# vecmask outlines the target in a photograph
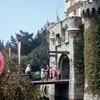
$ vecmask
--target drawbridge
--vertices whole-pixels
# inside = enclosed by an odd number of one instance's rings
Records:
[[[42,81],[32,81],[31,83],[35,85],[39,85],[50,84],[68,84],[69,83],[69,79],[65,79],[67,80],[54,80]]]

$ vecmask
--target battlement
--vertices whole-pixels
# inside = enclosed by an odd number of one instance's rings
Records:
[[[69,41],[69,35],[75,35],[75,34],[80,32],[81,31],[80,27],[81,29],[82,23],[81,17],[74,15],[75,16],[70,16],[65,19],[64,20],[57,23],[52,24],[49,28],[48,31],[50,33],[49,36],[49,40],[52,42],[49,42],[53,44],[51,45],[55,45],[58,46],[62,44],[68,43]]]
[[[87,1],[82,3],[81,6],[81,14],[82,16],[95,15],[100,15],[100,0],[95,0],[91,2]]]

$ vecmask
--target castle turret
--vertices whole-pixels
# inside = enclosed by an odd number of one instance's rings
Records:
[[[98,42],[98,34],[95,33],[98,33],[98,27],[96,26],[100,26],[100,25],[97,24],[99,23],[93,23],[98,21],[97,20],[99,21],[100,19],[99,16],[100,18],[100,0],[89,0],[84,2],[81,5],[81,15],[83,19],[84,27],[85,25],[84,29],[84,33],[85,31],[84,36],[85,34],[84,39],[84,52],[85,72],[85,90],[86,90],[88,91],[84,93],[84,100],[100,100],[100,98],[95,91],[97,91],[97,87],[96,86],[98,85],[97,81],[94,81],[96,76],[97,79],[95,80],[98,80],[97,75],[98,75],[98,71],[97,67],[99,67],[99,66],[95,64],[97,63],[96,60],[97,59],[99,58],[97,52],[94,52],[98,50],[99,52],[100,48],[99,50],[96,43]],[[93,58],[95,57],[95,61]],[[95,56],[96,54],[98,56]],[[88,90],[91,89],[90,91]],[[95,72],[96,70],[96,74]],[[90,70],[87,70],[88,69]]]
[[[86,19],[91,17],[92,18],[100,15],[100,0],[89,0],[87,1],[86,1],[82,3],[81,4],[81,16],[82,16],[84,21],[83,22],[85,25],[85,29],[88,28],[89,24],[89,20]]]
[[[83,2],[81,5],[81,13],[83,17],[93,16],[99,14],[100,16],[100,0],[90,0]]]
[[[80,25],[82,25],[82,22],[81,17],[77,16],[72,16],[68,17],[68,24],[67,22],[68,30],[66,31],[71,32],[75,31],[73,32],[75,33],[76,31],[76,33],[80,31]]]

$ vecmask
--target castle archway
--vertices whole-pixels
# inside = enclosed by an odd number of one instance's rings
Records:
[[[58,67],[58,71],[60,71],[61,79],[69,79],[69,75],[70,69],[69,59],[67,55],[62,54],[59,59]]]

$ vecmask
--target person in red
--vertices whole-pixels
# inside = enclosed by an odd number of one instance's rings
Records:
[[[50,70],[49,74],[51,75],[49,75],[51,80],[53,77],[53,73],[52,68],[51,66],[49,72]]]
[[[53,80],[57,80],[57,68],[56,65],[53,71]]]

